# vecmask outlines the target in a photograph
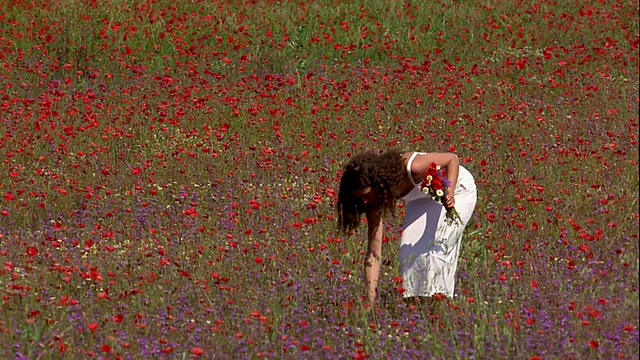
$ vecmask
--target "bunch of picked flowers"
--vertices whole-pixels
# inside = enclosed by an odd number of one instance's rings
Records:
[[[446,176],[446,172],[438,165],[431,163],[429,168],[425,172],[424,178],[420,185],[421,190],[435,201],[436,201],[444,205],[450,184]],[[456,223],[461,225],[461,219],[459,214],[455,207],[451,207],[449,208],[445,207],[446,213],[446,219],[449,224]]]

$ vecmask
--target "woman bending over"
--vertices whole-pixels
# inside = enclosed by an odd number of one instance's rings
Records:
[[[384,215],[394,212],[398,200],[406,200],[406,214],[403,222],[399,253],[400,273],[403,278],[404,298],[429,298],[437,294],[453,298],[458,258],[463,232],[474,210],[477,198],[476,187],[473,176],[460,164],[456,154],[445,153],[402,152],[393,150],[380,154],[368,152],[353,156],[344,167],[341,178],[337,206],[338,227],[344,234],[357,228],[361,221],[362,214],[366,215],[368,230],[368,244],[365,262],[365,274],[370,302],[376,299],[381,260]],[[426,171],[433,162],[446,170],[449,187],[444,205],[434,200],[420,189]],[[453,224],[445,219],[445,208],[455,207],[462,220]]]

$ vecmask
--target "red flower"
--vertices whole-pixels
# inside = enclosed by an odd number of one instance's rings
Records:
[[[441,293],[436,293],[432,296],[434,300],[441,301],[447,299],[447,296],[445,294]]]
[[[443,182],[441,178],[439,176],[435,176],[432,181],[431,186],[432,186],[434,190],[444,190]]]
[[[30,247],[27,247],[26,252],[29,257],[32,257],[38,254],[38,249],[32,246],[28,246]]]
[[[94,333],[97,329],[99,325],[96,323],[95,322],[87,324],[87,328],[89,329],[91,333]]]

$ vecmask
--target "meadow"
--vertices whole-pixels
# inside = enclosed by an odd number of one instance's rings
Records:
[[[0,359],[261,358],[374,359],[636,359],[639,351],[638,245],[639,221],[638,131],[639,33],[637,1],[480,0],[390,1],[214,1],[120,0],[38,1],[0,1]],[[402,280],[398,277],[397,250],[404,205],[400,202],[395,216],[386,219],[379,303],[373,308],[366,302],[363,266],[367,235],[361,231],[347,236],[337,233],[334,206],[341,167],[353,153],[391,149],[456,152],[478,183],[478,205],[463,239],[455,299],[443,302],[436,313],[408,307],[402,300]]]

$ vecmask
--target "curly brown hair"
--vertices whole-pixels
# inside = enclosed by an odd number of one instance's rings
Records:
[[[360,222],[362,214],[369,210],[362,200],[354,195],[355,191],[371,186],[376,193],[380,212],[395,214],[396,202],[401,196],[400,187],[407,173],[402,162],[402,151],[391,150],[380,154],[370,151],[353,156],[344,167],[340,182],[337,205],[337,211],[338,229],[344,233],[357,228]]]

